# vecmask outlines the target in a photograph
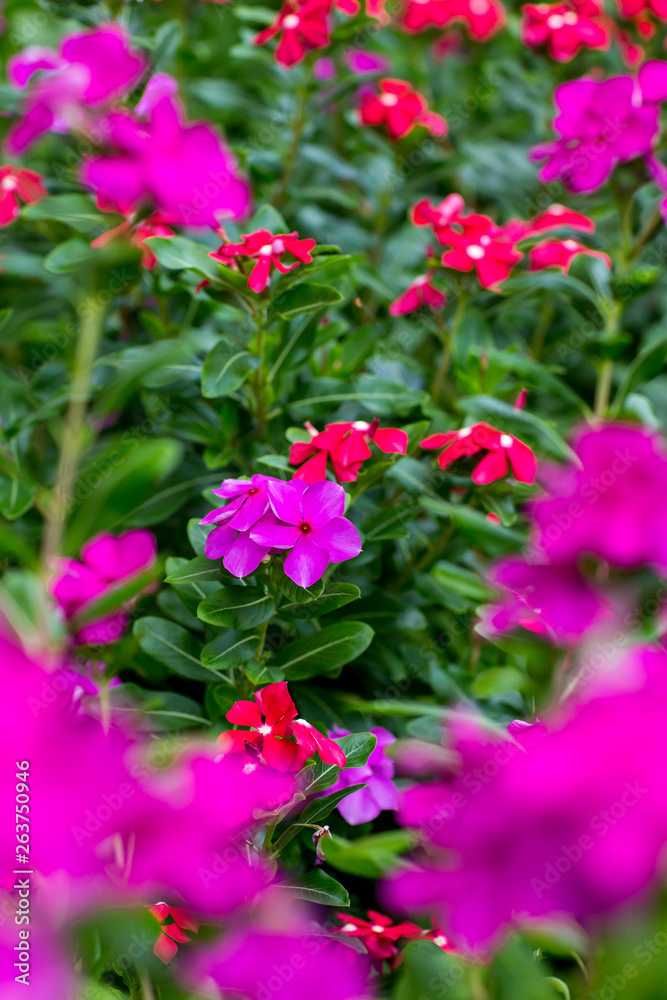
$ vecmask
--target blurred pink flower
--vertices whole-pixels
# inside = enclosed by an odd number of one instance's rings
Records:
[[[363,94],[360,109],[360,120],[365,125],[385,125],[391,139],[395,141],[407,135],[417,126],[422,126],[436,136],[445,136],[449,128],[444,118],[428,109],[426,99],[407,82],[392,78],[383,78],[378,83],[378,93]]]
[[[547,45],[549,54],[556,61],[563,62],[571,60],[583,47],[595,49],[607,49],[610,43],[610,27],[606,19],[600,17],[601,11],[596,2],[585,1],[576,3],[567,2],[547,4],[543,3],[531,4],[524,4],[522,8],[521,38],[524,44],[533,47]]]
[[[447,302],[447,295],[436,288],[433,283],[433,271],[417,277],[399,297],[389,305],[389,315],[398,316],[408,314],[422,307],[427,307],[434,311],[442,310]]]
[[[330,41],[330,17],[332,0],[286,0],[273,23],[258,34],[254,40],[254,44],[262,45],[276,36],[281,35],[275,51],[275,58],[278,63],[290,67],[301,61],[309,51],[327,46]]]
[[[573,260],[580,255],[592,256],[603,261],[608,268],[612,269],[612,261],[608,254],[588,248],[572,238],[558,241],[546,241],[532,248],[529,252],[530,270],[536,271],[551,267],[556,268],[567,274]]]
[[[23,117],[11,130],[6,140],[8,149],[14,153],[21,152],[46,131],[53,128],[62,131],[72,128],[84,128],[86,123],[85,110],[126,95],[139,80],[146,67],[146,59],[130,47],[129,37],[119,25],[114,23],[66,37],[57,51],[38,47],[30,47],[8,61],[8,77],[15,86],[28,89]]]

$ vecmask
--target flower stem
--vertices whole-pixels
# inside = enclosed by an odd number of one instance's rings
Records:
[[[47,574],[52,559],[60,554],[65,524],[74,483],[81,455],[85,430],[85,419],[90,392],[94,365],[101,337],[104,313],[104,305],[94,292],[83,298],[79,308],[80,328],[76,348],[69,400],[62,440],[58,468],[47,511],[42,550],[42,571]]]
[[[305,85],[300,88],[297,98],[297,104],[292,123],[291,137],[286,159],[285,166],[273,203],[276,208],[280,208],[286,199],[297,160],[302,135],[307,119],[306,115],[309,92],[308,87]]]
[[[266,348],[266,331],[267,321],[265,308],[261,307],[254,312],[257,331],[255,342],[255,353],[260,357],[260,363],[254,377],[254,389],[256,404],[257,434],[261,438],[265,435],[267,423],[266,376],[265,352]]]

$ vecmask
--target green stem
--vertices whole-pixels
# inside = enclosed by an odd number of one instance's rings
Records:
[[[291,137],[284,170],[273,201],[275,208],[280,208],[286,199],[298,157],[299,149],[303,132],[307,119],[306,113],[309,93],[308,87],[304,85],[298,90],[297,105],[292,123]]]
[[[440,314],[436,314],[435,319],[443,349],[432,388],[431,395],[431,402],[436,406],[441,396],[446,376],[450,366],[452,351],[452,337],[449,333],[445,324]]]
[[[602,363],[599,371],[596,385],[594,411],[596,417],[603,420],[608,408],[612,384],[613,374],[613,359],[607,358]]]
[[[64,529],[74,483],[81,455],[85,433],[85,419],[90,394],[94,365],[102,333],[104,306],[96,294],[84,296],[79,309],[80,327],[76,348],[68,408],[63,433],[58,467],[47,513],[42,549],[42,564],[44,573],[48,572],[50,564],[61,552]]]
[[[627,265],[631,264],[637,257],[643,248],[652,238],[658,230],[664,224],[660,210],[656,208],[639,233],[635,242],[629,250],[627,258]]]
[[[260,662],[262,656],[265,643],[269,620],[266,620],[261,627],[259,635],[260,644],[256,653],[254,659]]]
[[[256,404],[257,434],[262,439],[266,432],[267,422],[266,377],[265,351],[266,347],[266,329],[267,323],[265,307],[260,306],[259,310],[253,310],[257,328],[257,333],[255,343],[255,352],[260,358],[260,363],[254,377],[254,388]]]

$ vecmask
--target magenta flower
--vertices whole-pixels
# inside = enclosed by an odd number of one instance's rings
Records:
[[[508,734],[526,750],[538,744],[546,736],[548,731],[546,726],[538,716],[533,723],[522,720],[514,720],[508,724],[507,728]]]
[[[396,737],[382,726],[370,730],[377,738],[377,743],[366,764],[360,767],[347,769],[341,772],[335,785],[327,790],[327,794],[364,782],[366,787],[350,794],[339,803],[337,810],[350,825],[357,825],[373,820],[384,810],[393,810],[398,808],[398,790],[393,780],[394,772],[394,763],[387,755],[386,748],[396,741]],[[347,730],[334,727],[333,733],[338,737],[350,735]]]
[[[117,585],[146,570],[155,562],[157,555],[156,540],[151,532],[137,529],[117,537],[109,534],[101,534],[84,545],[81,550],[81,560],[63,559],[51,584],[51,592],[68,620],[74,618],[90,603]],[[77,631],[78,642],[104,644],[116,641],[123,633],[127,624],[127,612],[122,610],[86,624]]]
[[[578,463],[551,470],[546,495],[532,504],[531,514],[535,524],[534,545],[554,563],[574,562],[587,552],[617,567],[631,569],[646,565],[664,570],[667,566],[667,511],[664,500],[667,489],[667,453],[660,437],[650,430],[622,424],[606,424],[594,428],[586,427],[572,442]]]
[[[495,735],[477,720],[462,716],[450,726],[450,742],[460,761],[452,778],[414,787],[405,794],[401,807],[401,822],[421,830],[430,854],[410,871],[396,877],[387,889],[390,899],[405,910],[431,912],[456,943],[469,950],[485,952],[494,947],[510,928],[529,919],[572,917],[585,927],[646,891],[660,876],[667,837],[667,774],[664,767],[664,733],[667,722],[667,655],[659,649],[634,649],[614,671],[609,669],[589,691],[587,700],[546,718],[546,733],[526,750]]]
[[[434,311],[442,310],[447,302],[447,295],[436,288],[433,283],[433,272],[429,271],[428,273],[417,277],[399,297],[390,304],[388,313],[392,316],[398,316],[410,313],[422,307],[427,307]]]
[[[530,155],[533,160],[548,160],[538,174],[543,182],[561,180],[572,191],[582,193],[594,191],[607,180],[617,164],[650,153],[659,128],[659,109],[655,103],[648,103],[632,76],[618,76],[603,81],[586,78],[567,82],[557,87],[554,96],[559,113],[552,123],[560,137],[553,142],[539,145],[533,148]]]
[[[144,201],[151,202],[163,223],[217,227],[222,219],[239,219],[249,212],[251,196],[247,183],[238,173],[236,162],[214,127],[205,123],[186,123],[180,103],[167,93],[155,101],[149,100],[148,121],[139,121],[126,112],[112,112],[100,124],[101,133],[107,136],[112,153],[88,159],[81,172],[83,182],[94,190],[103,205],[130,216]]]
[[[213,510],[201,520],[200,524],[215,524],[216,528],[206,538],[205,555],[212,559],[222,558],[224,567],[235,576],[242,577],[255,571],[269,551],[269,547],[257,545],[250,537],[249,530],[269,508],[268,485],[269,477],[255,474],[251,480],[226,479],[213,493],[230,501],[226,506]]]
[[[519,558],[510,558],[495,565],[490,574],[490,580],[506,593],[498,603],[485,608],[482,621],[494,632],[504,632],[518,626],[535,633],[543,634],[553,643],[572,644],[601,619],[606,608],[604,599],[580,574],[576,567],[568,563],[555,565],[532,563]]]
[[[345,505],[345,491],[337,484],[320,481],[309,486],[301,480],[293,480],[288,483],[270,479],[268,486],[269,498],[272,511],[263,517],[250,532],[251,539],[258,545],[290,551],[284,563],[285,574],[299,586],[307,588],[321,578],[329,563],[354,558],[361,550],[360,536],[352,522],[342,516]]]
[[[7,139],[8,149],[15,154],[22,151],[49,129],[60,131],[86,127],[86,110],[126,95],[139,80],[145,69],[146,59],[130,47],[129,38],[118,24],[110,24],[67,37],[58,51],[39,47],[30,47],[8,61],[8,77],[15,86],[28,89],[23,117],[11,130]]]

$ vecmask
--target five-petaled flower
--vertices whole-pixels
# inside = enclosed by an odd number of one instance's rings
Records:
[[[289,550],[284,565],[285,574],[300,587],[309,587],[321,578],[329,563],[346,560],[358,555],[361,550],[361,542],[357,529],[343,514],[345,503],[344,489],[337,484],[322,481],[309,485],[298,479],[287,483],[271,479],[268,484],[269,496],[272,512],[268,513],[251,529],[250,538],[259,545],[280,550]]]
[[[255,37],[254,44],[262,45],[277,35],[281,35],[275,54],[276,61],[285,66],[290,67],[302,60],[309,51],[327,46],[330,41],[330,16],[332,0],[288,0],[284,4],[274,22]]]
[[[345,766],[347,758],[341,747],[303,719],[297,719],[298,712],[284,680],[267,686],[254,693],[254,701],[244,700],[238,701],[225,716],[234,725],[248,726],[250,730],[228,730],[219,736],[218,743],[224,753],[245,753],[250,759],[243,769],[250,773],[261,763],[281,772],[299,771],[308,758],[318,752],[323,762],[341,767]]]
[[[345,935],[360,939],[370,955],[381,966],[384,959],[391,959],[399,952],[395,942],[402,938],[413,938],[422,936],[424,929],[411,922],[405,922],[393,925],[391,918],[376,911],[368,910],[369,921],[347,914],[337,914],[343,925],[335,930]]]
[[[444,307],[447,301],[447,295],[436,288],[433,284],[433,272],[429,271],[428,273],[417,277],[399,297],[389,305],[389,315],[398,316],[408,314],[422,307],[427,307],[434,311],[439,311]]]
[[[190,938],[185,932],[197,933],[199,929],[199,923],[189,912],[181,908],[170,906],[166,902],[161,901],[148,907],[149,911],[161,926],[159,935],[153,948],[153,952],[164,964],[168,964],[177,954],[177,944],[189,942]]]
[[[470,456],[482,451],[488,452],[473,470],[472,479],[478,485],[484,485],[495,481],[508,473],[508,463],[516,480],[529,484],[533,483],[536,471],[536,460],[533,451],[522,441],[483,422],[457,430],[433,434],[421,442],[421,447],[428,449],[444,449],[438,457],[438,464],[443,471],[453,462],[460,458]]]
[[[523,19],[521,27],[522,39],[525,44],[532,47],[547,45],[549,54],[556,61],[563,62],[571,60],[582,47],[597,49],[607,49],[610,42],[610,31],[607,22],[599,17],[601,11],[595,0],[584,0],[584,3],[551,3],[525,4],[522,8]]]
[[[451,248],[443,253],[442,258],[443,265],[460,271],[469,272],[474,269],[481,285],[491,290],[498,290],[498,286],[508,277],[514,265],[522,258],[523,254],[515,248],[514,242],[502,227],[497,226],[489,217],[482,215],[471,214],[464,216],[459,216],[449,228],[435,231],[440,243]]]
[[[289,460],[292,465],[304,464],[293,474],[293,479],[300,479],[312,484],[327,478],[327,462],[330,457],[335,476],[339,482],[354,482],[364,461],[372,457],[369,445],[372,440],[382,452],[405,455],[409,438],[405,432],[396,428],[379,428],[379,422],[377,418],[370,424],[364,421],[344,422],[325,425],[325,431],[319,432],[308,421],[305,425],[311,437],[310,441],[293,443],[290,449]]]
[[[384,78],[378,82],[379,94],[365,94],[362,98],[360,109],[360,118],[364,125],[385,125],[392,140],[397,140],[408,134],[417,126],[422,126],[436,136],[445,136],[448,130],[447,122],[439,115],[429,110],[425,98],[407,82],[392,78]]]
[[[242,235],[242,242],[237,244],[230,243],[224,244],[215,252],[208,253],[210,257],[226,265],[230,265],[234,259],[240,257],[252,260],[254,264],[248,280],[248,287],[258,293],[263,291],[269,282],[272,265],[281,273],[288,273],[299,265],[313,262],[311,253],[317,242],[313,239],[299,239],[297,231],[287,234],[271,234],[268,230],[262,229],[248,235]],[[285,263],[282,259],[286,253],[297,259],[290,263]]]
[[[42,182],[43,178],[38,173],[11,165],[0,166],[0,227],[6,226],[18,218],[20,206],[19,198],[28,204],[33,204],[46,197],[48,193]]]

